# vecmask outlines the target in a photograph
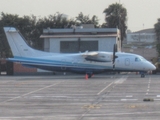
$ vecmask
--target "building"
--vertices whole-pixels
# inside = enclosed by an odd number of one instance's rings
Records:
[[[156,42],[156,36],[155,32],[153,28],[149,29],[146,29],[131,33],[127,33],[127,43],[151,43]]]
[[[135,32],[131,32],[127,33],[127,36],[126,41],[123,42],[123,44],[122,51],[124,52],[128,52],[138,54],[144,57],[149,60],[150,60],[154,57],[157,57],[156,44],[157,44],[156,39],[156,35],[154,29],[155,28],[151,28],[149,29],[145,29]]]
[[[44,39],[44,51],[50,52],[61,53],[73,53],[89,51],[105,51],[112,52],[113,50],[113,45],[117,43],[118,47],[118,50],[121,51],[121,44],[119,30],[116,28],[96,28],[90,27],[87,25],[88,26],[87,28],[83,26],[64,29],[45,29],[43,30],[43,34],[39,37]]]

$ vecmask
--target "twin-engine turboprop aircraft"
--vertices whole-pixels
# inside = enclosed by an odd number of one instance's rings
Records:
[[[74,54],[52,53],[36,50],[32,48],[27,44],[22,36],[17,29],[16,29],[12,27],[4,27],[4,30],[9,44],[13,55],[13,58],[8,58],[9,61],[16,62],[20,62],[21,64],[46,70],[53,71],[63,71],[63,72],[67,71],[86,74],[90,77],[95,73],[99,73],[107,71],[114,71],[119,72],[123,71],[134,72],[139,72],[141,73],[141,77],[145,77],[145,72],[147,71],[151,71],[156,69],[154,65],[150,62],[143,58],[142,56],[134,54],[128,53],[117,52],[115,44],[114,47],[113,52],[103,52],[99,51],[91,52],[78,53]]]

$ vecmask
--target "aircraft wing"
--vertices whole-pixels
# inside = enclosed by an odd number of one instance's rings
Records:
[[[97,52],[84,52],[86,53],[82,53],[82,56],[88,61],[101,62],[111,62],[113,57],[112,54],[107,53],[109,54]]]

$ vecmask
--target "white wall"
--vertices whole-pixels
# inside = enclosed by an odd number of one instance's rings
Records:
[[[82,38],[79,40],[84,41],[98,41],[98,49],[99,51],[103,51],[112,52],[113,50],[113,46],[116,42],[116,38],[114,37],[110,37],[106,38]],[[49,49],[50,53],[51,52],[59,53],[60,51],[60,41],[76,41],[79,39],[77,38],[51,38],[48,40],[49,39],[45,39],[44,45],[45,47],[45,51]]]
[[[100,40],[99,40],[98,44],[99,42],[99,51],[102,51],[113,52],[113,47],[116,42],[116,38],[112,37],[108,38],[104,38]]]
[[[45,39],[44,42],[44,51],[45,51],[49,52],[50,46],[50,40],[49,39]]]
[[[128,34],[127,35],[127,43],[134,42],[144,42],[151,43],[156,41],[156,37],[154,33],[130,33]]]

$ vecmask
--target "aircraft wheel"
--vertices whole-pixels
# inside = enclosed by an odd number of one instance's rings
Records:
[[[92,74],[88,74],[88,78],[91,78]]]
[[[141,78],[144,78],[145,76],[145,74],[141,74]]]

